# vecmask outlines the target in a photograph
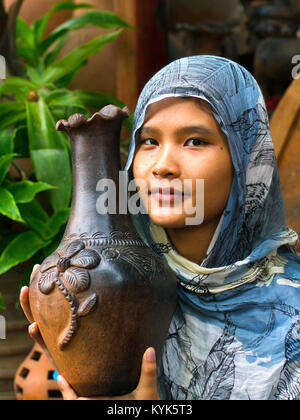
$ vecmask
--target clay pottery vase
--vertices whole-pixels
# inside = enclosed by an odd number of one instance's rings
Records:
[[[98,204],[99,194],[99,181],[108,180],[119,190],[120,164],[120,134],[122,122],[129,114],[128,108],[120,109],[110,104],[89,119],[79,114],[72,115],[68,121],[59,121],[57,125],[58,130],[66,131],[71,139],[73,174],[73,196],[70,216],[63,239],[57,250],[44,261],[31,282],[29,295],[32,312],[57,369],[71,385],[79,396],[111,396],[124,395],[135,389],[139,380],[142,357],[147,347],[154,347],[159,358],[176,305],[177,293],[176,277],[167,264],[149,247],[142,241],[133,225],[129,211],[119,210],[122,199],[116,194],[116,214],[101,214]]]
[[[16,373],[14,383],[14,390],[18,400],[62,400],[62,395],[54,378],[54,367],[45,354],[42,348],[37,344],[35,344],[30,353],[19,367]]]

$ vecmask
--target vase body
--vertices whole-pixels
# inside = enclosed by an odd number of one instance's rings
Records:
[[[150,346],[155,348],[159,358],[175,308],[177,294],[176,277],[165,262],[141,240],[131,221],[130,214],[126,211],[121,214],[99,214],[96,203],[100,196],[97,190],[98,182],[107,179],[114,183],[118,191],[120,164],[120,132],[123,119],[128,116],[128,110],[111,106],[104,108],[89,119],[77,114],[64,121],[58,122],[58,129],[66,131],[71,138],[73,175],[73,191],[71,213],[62,242],[56,251],[45,260],[31,282],[29,295],[32,312],[59,373],[70,383],[79,396],[124,395],[135,389],[138,383],[143,352]],[[116,193],[116,207],[118,210],[120,197]]]

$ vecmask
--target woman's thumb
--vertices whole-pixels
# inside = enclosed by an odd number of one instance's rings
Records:
[[[140,399],[145,399],[143,400],[152,399],[158,399],[157,386],[157,375],[156,358],[155,349],[151,347],[146,350],[144,354],[142,362],[141,373],[140,380],[137,388],[137,392]]]

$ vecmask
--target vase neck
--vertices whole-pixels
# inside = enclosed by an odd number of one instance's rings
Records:
[[[126,214],[120,214],[119,189],[121,165],[120,160],[120,136],[122,121],[120,117],[112,119],[104,119],[96,118],[79,126],[66,129],[71,139],[72,161],[72,176],[73,180],[71,213],[65,235],[95,234],[100,231],[108,235],[113,231],[127,231],[133,228],[130,217],[126,209]],[[110,189],[106,192],[102,189],[103,185],[109,185]],[[108,197],[110,192],[114,192],[113,196],[109,195],[109,203],[102,198]],[[104,214],[105,210],[109,214]]]

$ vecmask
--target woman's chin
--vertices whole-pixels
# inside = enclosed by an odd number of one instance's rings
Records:
[[[149,215],[151,219],[155,224],[164,228],[174,228],[174,229],[178,228],[182,228],[186,227],[186,219],[185,215],[166,215],[159,213],[151,213]]]

